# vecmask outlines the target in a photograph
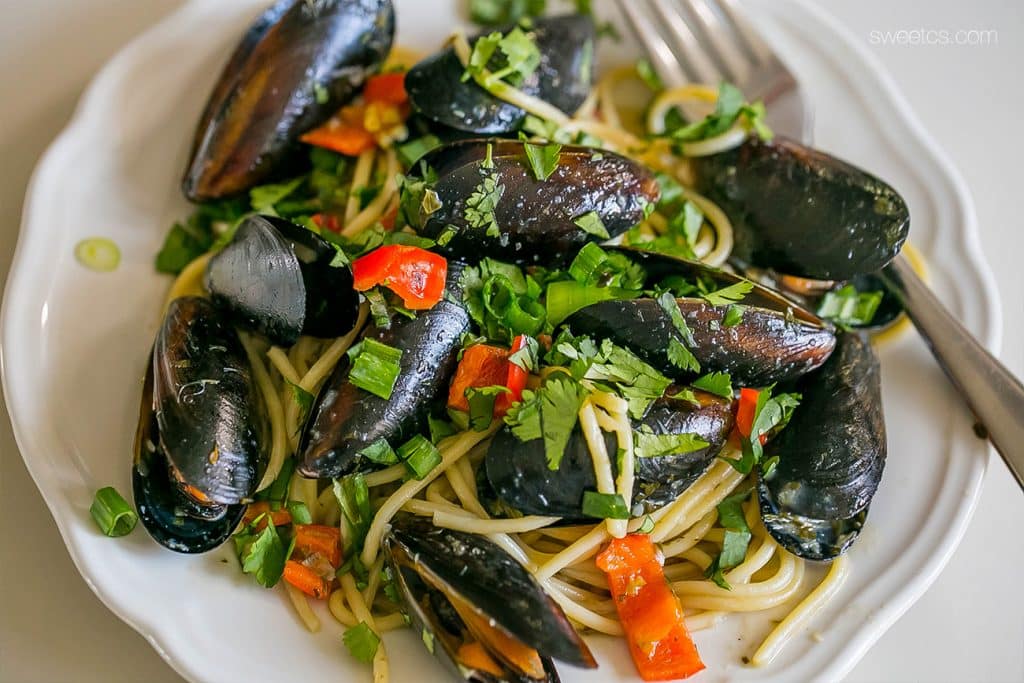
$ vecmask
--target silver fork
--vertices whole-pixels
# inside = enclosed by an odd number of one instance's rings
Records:
[[[795,77],[756,32],[734,0],[617,0],[619,7],[645,49],[658,76],[668,87],[689,82],[716,83],[722,79],[732,82],[751,100],[762,99],[767,107],[769,123],[776,132],[809,143],[813,133],[811,109]],[[1024,491],[1024,386],[948,312],[901,254],[882,271],[882,279],[891,292],[901,300],[907,313],[948,378],[953,382]]]

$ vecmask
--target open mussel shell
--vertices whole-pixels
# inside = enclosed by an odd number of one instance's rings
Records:
[[[247,500],[253,493],[266,457],[264,446],[268,431],[265,405],[258,395],[246,355],[235,331],[209,300],[198,297],[180,297],[170,303],[154,346],[152,362],[153,382],[153,408],[158,429],[160,450],[166,455],[169,471],[189,496],[200,503],[236,504]]]
[[[542,439],[522,442],[507,428],[503,428],[494,438],[483,463],[496,512],[508,514],[553,515],[576,521],[588,520],[582,514],[582,500],[585,492],[598,490],[593,462],[585,439],[578,428],[571,435],[557,470],[549,469]],[[679,398],[670,398],[683,387],[671,386],[665,396],[653,402],[641,420],[634,422],[634,428],[647,427],[655,434],[695,434],[708,443],[706,447],[691,451],[635,459],[634,505],[642,505],[647,512],[673,500],[702,474],[722,448],[734,423],[730,401],[695,389],[698,404]],[[606,434],[606,450],[613,455],[617,451],[614,434]],[[616,459],[612,458],[612,465],[617,477]]]
[[[152,363],[147,371],[140,408],[139,422],[134,445],[134,460],[132,470],[132,483],[135,505],[144,527],[153,539],[165,547],[181,553],[202,553],[217,547],[227,540],[244,515],[246,505],[201,504],[182,493],[180,482],[170,474],[166,453],[160,444],[159,429],[153,410],[153,386]]]
[[[830,325],[772,290],[753,283],[753,289],[740,302],[742,317],[736,325],[725,326],[725,318],[731,305],[713,305],[698,297],[677,298],[676,303],[693,335],[695,345],[687,345],[700,364],[700,373],[681,370],[670,361],[668,351],[670,340],[679,336],[671,319],[655,299],[610,300],[587,306],[571,316],[564,322],[575,334],[610,340],[631,350],[658,370],[679,381],[688,381],[701,373],[723,371],[731,374],[734,384],[753,387],[794,379],[822,365],[835,346],[835,333]],[[699,263],[630,248],[618,249],[646,267],[649,287],[669,277],[704,278],[722,288],[745,280],[740,277]]]
[[[267,179],[291,151],[301,134],[325,121],[356,93],[368,76],[377,71],[389,52],[394,34],[394,14],[391,0],[279,0],[253,23],[220,75],[202,115],[196,131],[192,154],[183,181],[183,191],[190,200],[199,201],[231,195],[245,190]]]
[[[416,64],[407,74],[405,84],[414,110],[423,116],[451,128],[478,134],[504,134],[518,130],[526,116],[525,111],[492,95],[472,80],[463,80],[464,68],[451,47]],[[568,115],[573,114],[588,96],[592,84],[595,29],[592,18],[586,15],[575,14],[536,19],[529,30],[540,53],[540,63],[537,69],[518,86],[521,91],[550,103]],[[475,44],[477,36],[469,41]]]
[[[399,374],[389,399],[383,399],[358,387],[349,380],[350,364],[341,361],[324,384],[313,406],[300,438],[297,470],[304,476],[314,478],[337,477],[374,465],[360,454],[364,449],[383,438],[396,447],[425,427],[430,407],[436,398],[446,392],[449,378],[455,369],[462,335],[470,330],[470,317],[461,304],[461,291],[458,284],[462,269],[459,264],[449,261],[445,298],[429,310],[419,311],[414,319],[393,315],[390,328],[382,330],[370,324],[362,335],[402,351]]]
[[[900,250],[909,232],[909,210],[903,198],[884,181],[843,161],[782,137],[766,142],[752,137],[735,149],[692,160],[697,189],[720,205],[733,223],[735,238],[735,255],[756,266],[803,277],[825,280],[845,280],[859,274],[877,271],[891,261]]]
[[[558,681],[547,657],[581,667],[596,668],[596,663],[588,648],[560,608],[523,567],[494,543],[482,536],[433,526],[428,521],[406,516],[396,518],[384,539],[384,551],[410,617],[425,632],[424,641],[433,640],[435,653],[463,680]],[[478,641],[507,674],[499,678],[469,668],[458,661],[458,646],[470,640]]]
[[[854,542],[865,520],[869,505],[880,481],[886,458],[886,437],[881,399],[879,362],[867,340],[853,333],[842,333],[833,355],[826,364],[796,385],[803,397],[788,426],[765,447],[765,458],[779,457],[778,463],[769,475],[761,477],[758,487],[763,522],[771,535],[790,552],[810,560],[830,560],[842,553]]]
[[[331,266],[337,252],[328,242],[308,229],[275,216],[250,216],[239,225],[231,242],[210,259],[205,275],[205,285],[214,303],[226,312],[235,325],[261,333],[280,346],[292,346],[302,334],[320,337],[337,337],[350,331],[358,317],[359,302],[349,268]]]
[[[523,141],[476,139],[451,143],[431,151],[422,158],[438,177],[429,187],[436,193],[440,206],[428,214],[421,207],[407,218],[420,235],[436,239],[445,232],[447,240],[438,250],[471,263],[485,256],[519,264],[550,264],[570,261],[585,243],[602,239],[573,222],[594,211],[611,238],[642,222],[645,208],[659,200],[659,188],[650,170],[619,154],[585,147],[562,146],[557,167],[546,180],[537,180],[528,162]],[[481,211],[481,195],[496,199],[492,210]]]

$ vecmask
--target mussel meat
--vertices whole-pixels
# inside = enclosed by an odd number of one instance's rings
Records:
[[[279,346],[291,346],[303,334],[321,337],[337,337],[351,330],[358,316],[358,295],[352,288],[352,276],[349,268],[331,266],[337,251],[320,236],[307,229],[275,216],[251,216],[242,221],[229,245],[211,258],[205,273],[205,285],[214,303],[225,311],[236,325],[261,333]]]
[[[395,582],[414,627],[422,632],[424,641],[432,643],[434,652],[460,680],[479,682],[517,681],[558,681],[551,658],[580,667],[596,668],[597,664],[587,646],[562,611],[527,571],[496,544],[482,536],[436,527],[427,521],[398,516],[384,539],[384,551]],[[486,667],[473,666],[465,661],[463,648],[474,643],[479,644],[490,661]]]
[[[534,515],[555,515],[571,520],[586,521],[582,514],[582,501],[585,491],[597,491],[593,461],[585,439],[578,427],[571,435],[558,468],[554,470],[549,468],[542,440],[522,442],[507,428],[500,431],[493,440],[484,461],[487,480],[495,498],[491,505],[496,513]],[[636,458],[633,503],[649,511],[673,500],[696,480],[722,448],[734,423],[731,401],[694,389],[697,405],[683,398],[673,398],[684,387],[670,386],[664,397],[653,402],[642,419],[633,424],[635,429],[645,429],[656,435],[695,434],[709,445],[692,451]],[[605,434],[608,453],[616,453],[617,445],[613,434]],[[617,466],[613,458],[613,469],[617,475]]]
[[[725,319],[732,304],[715,305],[695,296],[678,297],[675,302],[693,336],[693,344],[687,346],[700,364],[701,372],[722,371],[730,373],[735,384],[754,387],[794,379],[822,365],[835,347],[835,334],[830,325],[771,290],[751,282],[752,288],[739,304],[743,316],[734,324],[727,327]],[[670,316],[654,298],[639,298],[628,300],[609,300],[590,305],[574,313],[565,323],[575,334],[610,340],[629,349],[663,373],[679,381],[693,380],[699,373],[681,370],[669,358],[670,341],[679,335]],[[672,275],[704,279],[723,287],[745,282],[743,278],[696,263],[659,254],[641,253],[634,249],[620,249],[645,266],[650,286]]]
[[[437,250],[470,262],[486,256],[520,264],[549,264],[570,261],[584,244],[620,234],[643,220],[645,207],[655,204],[660,191],[652,173],[630,159],[611,152],[584,147],[563,146],[557,166],[547,180],[538,180],[529,166],[523,141],[474,139],[447,144],[422,157],[436,178],[423,189],[436,193],[436,203],[420,202],[407,213],[407,220],[422,235],[445,242]],[[579,223],[603,226],[607,236],[586,230]]]
[[[753,138],[731,150],[693,160],[697,189],[722,206],[733,223],[735,235],[734,256],[753,265],[803,277],[825,280],[842,280],[881,269],[898,254],[909,232],[909,212],[905,201],[892,187],[871,174],[824,153],[780,137],[768,142]]]
[[[234,330],[207,299],[184,296],[171,302],[153,348],[142,398],[133,469],[133,488],[141,519],[152,537],[165,546],[180,552],[202,552],[222,543],[235,527],[254,491],[265,462],[268,427],[264,404],[257,395],[246,355]]]
[[[391,0],[279,0],[253,23],[222,72],[201,117],[183,183],[184,195],[195,202],[239,193],[267,179],[292,150],[300,134],[324,122],[355,94],[367,77],[377,71],[390,50],[394,32],[394,13]]]
[[[414,110],[437,123],[456,129],[482,135],[511,133],[520,128],[526,116],[525,111],[492,95],[472,80],[463,80],[464,68],[451,47],[416,64],[407,74],[405,84]],[[593,78],[595,27],[590,16],[579,14],[536,19],[529,30],[540,53],[539,67],[516,87],[520,90],[548,102],[570,116],[577,110],[589,94]],[[470,41],[475,45],[478,35]]]
[[[403,350],[399,375],[389,399],[383,399],[358,387],[349,381],[350,364],[339,363],[320,391],[300,438],[297,469],[303,476],[317,478],[341,476],[373,464],[360,455],[363,450],[383,439],[396,446],[424,428],[430,407],[434,400],[447,390],[448,379],[454,371],[462,335],[469,330],[470,317],[461,304],[461,291],[458,284],[462,269],[458,263],[449,261],[445,298],[429,310],[420,311],[413,320],[396,315],[388,329],[382,330],[370,325],[363,336]]]
[[[803,397],[788,426],[765,447],[765,458],[778,457],[778,465],[767,475],[761,477],[758,487],[763,522],[771,535],[790,552],[810,560],[829,560],[841,554],[853,543],[864,523],[870,503],[880,481],[886,458],[886,438],[881,399],[879,362],[868,341],[855,333],[840,334],[835,352],[826,364],[796,385]]]

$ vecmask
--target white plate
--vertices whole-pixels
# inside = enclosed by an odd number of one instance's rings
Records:
[[[136,40],[107,65],[84,96],[73,121],[47,152],[34,174],[3,310],[3,384],[20,449],[80,572],[102,602],[146,637],[178,672],[195,681],[253,681],[293,674],[306,680],[368,680],[368,671],[345,655],[336,625],[325,615],[323,632],[313,638],[300,627],[280,591],[264,591],[240,573],[226,548],[201,557],[184,557],[159,549],[142,530],[115,541],[99,535],[87,512],[95,489],[108,484],[129,493],[130,449],[142,370],[158,321],[158,307],[169,281],[153,271],[152,260],[170,223],[189,210],[177,188],[193,126],[223,60],[261,1],[196,0]],[[881,348],[890,459],[863,536],[851,553],[852,573],[840,594],[768,669],[754,670],[740,664],[769,626],[765,615],[735,619],[695,637],[709,667],[700,680],[794,680],[840,678],[934,579],[958,543],[975,504],[987,459],[987,446],[972,435],[969,418],[919,340],[911,334]],[[929,260],[933,287],[956,315],[992,349],[1001,332],[995,285],[978,249],[974,210],[962,180],[918,123],[875,60],[827,16],[802,0],[758,0],[749,9],[797,74],[817,106],[817,144],[887,178],[908,200],[913,218],[912,239]],[[436,46],[456,22],[456,2],[409,2],[397,2],[400,43],[428,50]],[[396,681],[445,679],[413,633],[387,635]],[[592,674],[561,667],[565,681],[635,680],[621,641],[593,639],[601,669]],[[110,236],[122,247],[123,261],[115,272],[101,275],[82,268],[72,256],[74,245],[86,236]]]

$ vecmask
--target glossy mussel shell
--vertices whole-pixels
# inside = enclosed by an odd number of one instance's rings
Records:
[[[246,355],[235,331],[209,300],[197,297],[183,297],[171,301],[154,346],[152,362],[153,382],[153,408],[159,432],[159,445],[166,455],[172,475],[201,502],[233,504],[245,501],[253,495],[265,458],[265,437],[268,432],[264,404],[258,395]]]
[[[494,437],[484,461],[487,481],[494,496],[495,511],[507,514],[552,515],[578,521],[588,520],[582,514],[582,499],[586,491],[598,491],[592,457],[581,431],[577,428],[570,437],[558,469],[549,469],[542,439],[522,442],[506,427]],[[670,397],[683,387],[673,386],[666,391],[666,396],[653,402],[641,420],[634,422],[634,429],[645,425],[655,434],[696,434],[708,443],[707,447],[682,453],[636,458],[633,503],[642,505],[648,511],[672,501],[702,474],[722,448],[734,423],[730,401],[698,390],[693,391],[700,404]],[[614,434],[606,434],[606,448],[610,454],[617,450]],[[617,468],[613,457],[612,462],[617,477]]]
[[[610,340],[629,349],[663,373],[683,382],[706,372],[723,371],[731,374],[734,385],[756,387],[794,379],[822,365],[833,351],[836,333],[829,325],[772,290],[755,284],[753,290],[741,301],[742,317],[738,324],[729,327],[724,324],[730,305],[713,305],[700,298],[677,298],[676,304],[693,335],[695,344],[689,348],[700,364],[700,372],[682,371],[668,359],[669,341],[679,335],[670,317],[655,299],[608,300],[586,307],[569,317],[565,323],[575,334]],[[620,249],[647,268],[649,287],[668,276],[704,277],[723,287],[744,280],[737,276],[696,263],[659,254],[642,253],[634,249]]]
[[[396,518],[384,541],[384,551],[408,613],[415,627],[423,631],[425,641],[432,639],[435,654],[462,680],[473,681],[558,681],[549,658],[586,668],[597,667],[592,654],[561,609],[519,563],[486,537],[434,526],[426,520],[405,516]],[[540,657],[543,668],[538,677],[526,676],[505,658],[505,651],[478,639],[507,673],[499,679],[456,663],[457,645],[463,640],[467,626],[463,618],[468,612],[477,623],[486,624],[505,641],[514,641],[521,648],[530,648]]]
[[[734,256],[753,265],[803,277],[825,280],[845,280],[881,269],[899,252],[908,234],[910,221],[907,204],[893,188],[876,177],[839,159],[780,137],[768,142],[752,138],[733,150],[693,160],[697,189],[724,208],[733,224],[735,236]]]
[[[414,110],[428,119],[452,128],[478,134],[502,134],[519,130],[526,116],[525,111],[490,94],[472,80],[462,80],[464,68],[451,47],[416,64],[407,74],[405,84]],[[577,14],[537,19],[529,30],[540,53],[540,67],[516,87],[522,91],[550,103],[568,115],[574,114],[589,94],[593,78],[593,62],[595,29],[592,17]],[[507,33],[511,26],[501,30]],[[471,39],[472,45],[478,36]]]
[[[868,341],[853,333],[842,333],[834,354],[824,366],[798,383],[797,389],[804,395],[788,426],[765,447],[765,458],[779,457],[778,464],[770,474],[761,478],[758,488],[764,524],[773,537],[790,552],[810,560],[830,560],[845,551],[859,534],[883,471],[886,455],[886,435],[882,409],[879,362]]]
[[[337,337],[350,331],[358,316],[359,302],[348,267],[330,265],[338,252],[320,236],[305,228],[275,216],[250,216],[240,224],[231,242],[210,259],[205,275],[205,285],[214,303],[228,314],[233,324],[261,333],[278,346],[292,346],[302,334],[320,337]]]
[[[422,208],[407,218],[420,235],[435,238],[454,227],[455,235],[437,250],[471,263],[485,256],[519,264],[552,264],[569,262],[586,242],[602,240],[584,230],[573,221],[586,214],[596,212],[610,236],[614,237],[642,221],[645,207],[658,201],[659,189],[652,173],[632,160],[614,153],[585,147],[562,146],[557,167],[546,180],[538,180],[528,164],[523,142],[493,139],[476,139],[451,143],[430,152],[422,158],[436,174],[438,180],[430,186],[436,193],[441,207],[427,215]],[[502,189],[492,214],[497,225],[496,235],[485,226],[471,224],[466,215],[485,178],[493,178]]]
[[[400,366],[401,370],[390,397],[383,399],[358,387],[349,381],[350,364],[344,360],[339,363],[320,391],[300,438],[298,471],[304,476],[313,478],[336,477],[374,466],[360,454],[368,446],[384,438],[396,447],[425,427],[429,409],[434,400],[447,390],[448,380],[455,368],[462,335],[470,330],[470,317],[461,304],[461,291],[458,286],[461,267],[456,262],[449,262],[445,298],[429,310],[419,311],[414,319],[393,315],[390,328],[381,330],[370,324],[362,335],[403,351]]]
[[[356,93],[368,76],[377,71],[390,50],[394,31],[394,14],[391,0],[279,0],[252,24],[226,65],[205,107],[196,131],[192,154],[183,180],[183,191],[190,200],[199,201],[231,195],[245,190],[267,179],[290,153],[301,134],[325,121]]]

